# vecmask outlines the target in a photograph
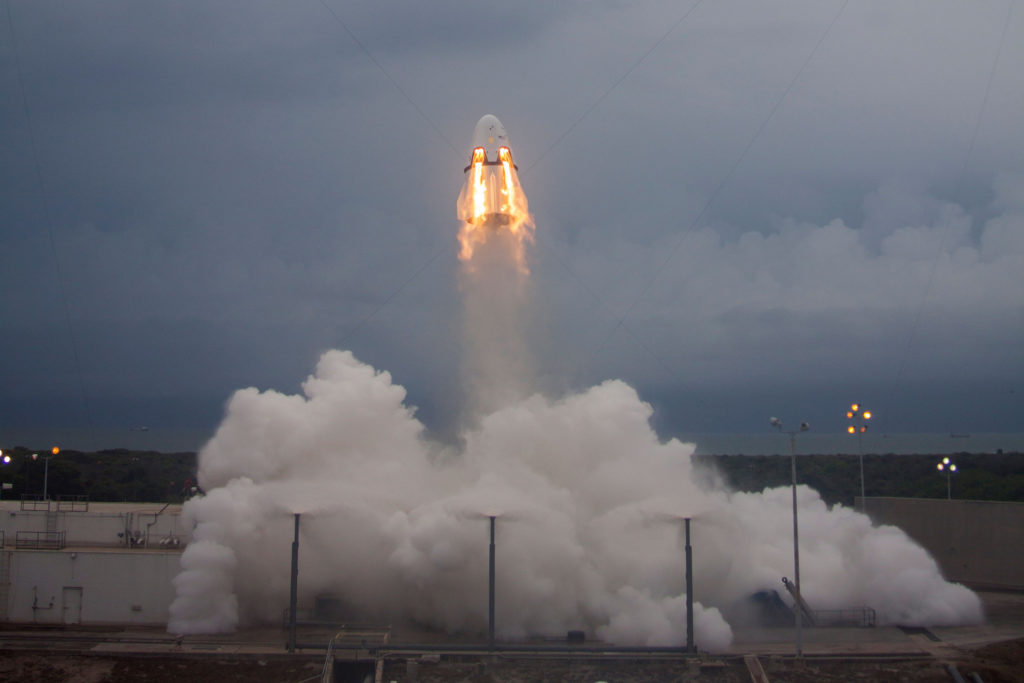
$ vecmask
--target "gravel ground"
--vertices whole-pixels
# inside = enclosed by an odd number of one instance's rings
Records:
[[[23,683],[226,683],[261,681],[284,683],[297,683],[315,676],[317,681],[323,666],[323,656],[260,660],[249,658],[227,658],[117,657],[61,654],[49,652],[0,651],[0,681]]]
[[[237,657],[98,656],[55,652],[0,651],[0,680],[27,683],[224,683],[260,681],[291,683],[316,680],[323,664],[323,655],[267,658]],[[383,681],[405,683],[593,683],[600,681],[616,683],[713,681],[727,683],[748,683],[751,678],[742,659],[733,658],[685,661],[661,660],[513,659],[465,657],[428,661],[396,659],[385,662]],[[800,664],[791,659],[762,657],[761,663],[770,681],[793,683],[825,683],[853,681],[883,681],[917,683],[949,683],[951,679],[940,662],[932,660],[903,661],[855,659],[806,660]],[[986,683],[1024,683],[1024,638],[990,645],[965,654],[955,662],[962,675],[977,671]]]

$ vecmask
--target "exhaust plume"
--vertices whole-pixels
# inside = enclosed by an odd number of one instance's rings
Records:
[[[225,632],[246,624],[277,621],[287,605],[292,512],[304,512],[299,577],[303,602],[322,592],[339,596],[352,619],[407,620],[453,632],[481,632],[487,625],[487,515],[497,515],[497,624],[500,637],[557,636],[581,627],[613,643],[672,645],[684,641],[681,518],[694,517],[695,640],[702,649],[721,650],[732,640],[727,616],[735,604],[758,590],[776,590],[792,568],[790,491],[785,487],[754,493],[732,493],[692,466],[693,445],[659,439],[648,424],[652,411],[626,383],[614,380],[556,400],[536,394],[489,413],[465,433],[465,447],[458,453],[428,440],[390,375],[361,363],[349,352],[329,351],[303,385],[302,396],[244,388],[231,399],[222,425],[200,454],[199,481],[208,494],[189,500],[184,512],[196,529],[183,557],[168,630],[175,633]],[[978,622],[982,617],[978,598],[966,588],[944,581],[935,561],[895,527],[873,527],[866,517],[843,506],[827,507],[815,490],[800,486],[802,593],[816,610],[866,605],[876,608],[880,623],[939,625]]]
[[[223,633],[247,624],[279,621],[288,603],[292,514],[302,513],[299,584],[300,607],[322,593],[339,598],[348,619],[415,623],[452,632],[481,633],[488,627],[488,517],[497,516],[497,632],[502,639],[563,635],[580,628],[612,644],[671,645],[685,643],[682,519],[693,518],[695,642],[702,650],[725,650],[748,595],[777,589],[792,570],[792,509],[788,487],[741,494],[727,490],[712,472],[694,469],[692,444],[660,439],[650,426],[652,410],[626,382],[611,380],[581,392],[553,398],[533,392],[523,331],[528,307],[526,250],[534,231],[503,126],[487,115],[476,126],[465,186],[459,198],[461,275],[470,417],[458,449],[432,442],[388,373],[363,364],[347,351],[325,352],[298,396],[247,388],[234,393],[219,429],[199,454],[199,481],[206,493],[187,502],[183,513],[194,526],[193,539],[183,554],[168,630],[174,633]],[[816,610],[874,606],[879,622],[926,626],[971,623],[983,618],[978,597],[964,587],[946,582],[928,553],[895,527],[873,527],[867,517],[842,506],[827,507],[815,490],[798,488],[803,596]]]

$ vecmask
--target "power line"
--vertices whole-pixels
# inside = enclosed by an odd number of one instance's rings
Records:
[[[546,146],[542,154],[526,168],[525,172],[528,172],[537,165],[559,144],[597,107],[667,38],[686,18],[702,4],[704,0],[699,0],[694,4],[655,41],[646,52],[642,55],[617,79],[562,133]]]
[[[629,314],[647,294],[660,275],[673,259],[686,239],[702,220],[716,200],[722,189],[730,182],[736,171],[790,93],[844,11],[849,1],[844,0],[787,86],[747,143],[726,174],[716,186],[701,210],[669,251],[665,258],[653,271],[644,286],[618,319],[598,346],[595,354],[605,346],[610,338],[624,323]]]
[[[546,147],[544,153],[522,172],[526,174],[534,167],[608,97],[610,93],[630,75],[704,0],[698,0],[677,20],[608,88],[593,102],[584,111],[577,119],[550,144]],[[319,1],[353,41],[422,118],[426,121],[440,138],[458,155],[458,151],[433,121],[374,56],[367,47],[332,8],[323,0]],[[447,245],[443,245],[391,294],[338,341],[339,346],[358,332],[439,257]],[[600,303],[601,299],[555,254],[556,259],[569,274],[575,279]],[[668,366],[642,342],[638,336],[629,331],[631,337],[659,363],[667,370]]]
[[[414,281],[418,278],[420,274],[448,249],[449,245],[446,243],[437,249],[429,259],[428,259],[420,266],[394,291],[389,295],[369,313],[356,323],[356,325],[341,337],[337,342],[338,346],[342,345],[366,326],[372,318],[373,318]]]
[[[427,122],[435,132],[451,149],[458,157],[460,153],[454,145],[434,122],[388,71],[373,55],[366,46],[330,6],[323,0],[319,0],[323,6],[367,57],[383,74],[392,85],[413,108],[423,120]]]
[[[929,270],[929,274],[920,304],[915,314],[897,370],[892,391],[894,396],[898,392],[905,373],[911,349],[918,332],[933,287],[938,265],[942,255],[946,253],[946,243],[952,225],[948,221],[941,233],[937,250]],[[1014,5],[1014,0],[1009,1],[1000,37],[989,72],[982,100],[969,142],[962,167],[956,184],[957,188],[962,187],[966,180],[967,173],[987,106],[993,81],[998,66]]]

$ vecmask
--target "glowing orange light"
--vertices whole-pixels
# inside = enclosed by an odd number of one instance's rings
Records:
[[[526,244],[533,241],[533,222],[528,210],[527,200],[520,186],[510,149],[504,146],[497,149],[497,160],[488,160],[484,147],[473,148],[470,165],[467,169],[467,180],[458,198],[457,207],[458,216],[462,223],[458,237],[460,245],[459,260],[470,262],[476,249],[487,242],[496,230],[513,236],[512,244],[513,256],[519,270],[524,274],[528,273],[525,250]]]
[[[847,432],[851,434],[855,433],[855,427],[851,425],[851,426],[848,427]]]
[[[57,455],[60,451],[61,450],[57,447],[55,446],[51,449],[51,453],[54,455]]]
[[[503,174],[503,180],[501,192],[502,196],[502,202],[501,209],[502,213],[513,213],[515,205],[515,177],[513,176],[512,167],[511,154],[509,148],[502,146],[499,150],[499,161],[501,162]]]
[[[853,412],[857,412],[859,409],[859,404],[855,403],[851,405],[851,409]]]
[[[848,411],[846,415],[848,419],[849,418],[852,418],[854,414],[852,412]]]
[[[863,414],[864,419],[871,419],[872,416],[871,412],[867,411],[866,410]]]

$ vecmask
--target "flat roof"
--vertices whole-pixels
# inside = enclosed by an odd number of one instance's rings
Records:
[[[54,512],[84,514],[91,513],[121,513],[134,512],[146,514],[152,514],[159,513],[171,515],[180,515],[183,504],[174,503],[120,502],[88,501],[77,502],[50,500],[49,511]],[[25,501],[30,506],[23,509],[21,500],[0,500],[0,511],[13,512],[46,512],[44,501]],[[87,509],[81,508],[87,505]]]

